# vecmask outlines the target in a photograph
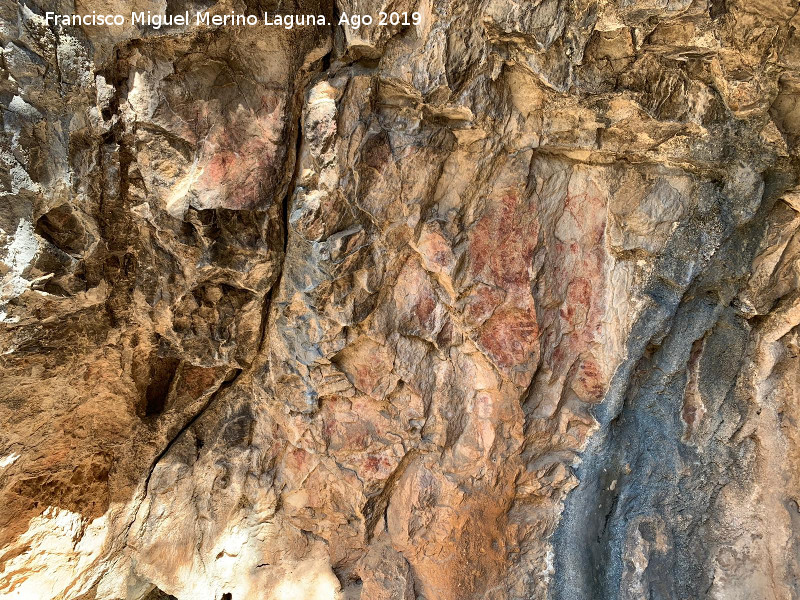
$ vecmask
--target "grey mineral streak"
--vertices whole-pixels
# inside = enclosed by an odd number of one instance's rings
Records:
[[[788,600],[800,598],[800,10],[795,0],[140,0],[0,0],[0,599],[42,600]],[[324,14],[331,26],[261,27],[74,27],[46,24],[44,13],[184,12]],[[419,25],[340,27],[339,14],[419,11]]]

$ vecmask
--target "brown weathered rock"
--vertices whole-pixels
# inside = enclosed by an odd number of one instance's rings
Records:
[[[799,271],[800,12],[791,0],[318,0],[198,3],[42,2],[0,4],[0,104],[0,597],[27,600],[257,600],[787,599],[800,596]],[[330,25],[301,27],[70,27],[47,25],[44,12],[84,13],[177,12],[324,14]],[[381,27],[379,11],[419,11],[419,24]],[[357,29],[336,25],[340,14],[372,14],[377,22]]]

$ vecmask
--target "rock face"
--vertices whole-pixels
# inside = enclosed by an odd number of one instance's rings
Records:
[[[0,531],[0,597],[24,600],[590,600],[786,600],[800,597],[800,155],[800,14],[796,0],[200,0],[4,1],[0,6]],[[45,13],[177,12],[323,14],[329,24],[299,27],[63,26],[46,22]],[[379,26],[379,11],[418,11],[417,25]],[[373,14],[377,22],[358,28],[337,25],[340,15]]]

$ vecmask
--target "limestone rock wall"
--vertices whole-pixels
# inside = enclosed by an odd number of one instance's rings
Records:
[[[131,0],[0,0],[0,597],[27,600],[590,600],[786,600],[800,597],[800,190],[797,179],[800,126],[800,11],[795,0]],[[240,27],[68,27],[46,23],[45,13],[132,12],[321,13],[332,25],[289,29]],[[340,27],[340,14],[419,11],[418,25]]]

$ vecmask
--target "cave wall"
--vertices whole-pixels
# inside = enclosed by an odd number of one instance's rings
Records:
[[[357,600],[668,599],[771,600],[800,598],[800,339],[800,191],[797,187],[800,67],[800,11],[793,0],[166,0],[4,1],[0,13],[0,597],[27,600]],[[68,27],[46,23],[46,11],[87,14],[108,11],[323,14],[331,25],[298,27]],[[418,26],[337,26],[340,14],[419,11]]]

